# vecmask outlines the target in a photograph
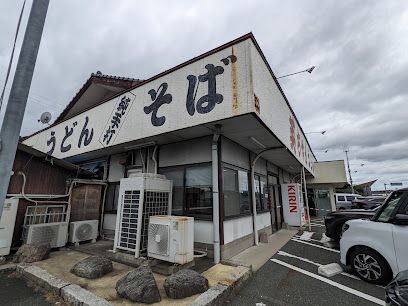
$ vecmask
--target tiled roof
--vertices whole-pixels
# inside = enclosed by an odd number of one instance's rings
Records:
[[[122,77],[118,76],[106,75],[102,74],[99,70],[95,73],[92,73],[90,77],[72,99],[58,117],[53,124],[55,124],[63,120],[68,113],[75,104],[85,92],[89,87],[93,83],[99,84],[103,84],[116,87],[121,88],[125,90],[134,86],[143,81],[142,80],[133,78]]]

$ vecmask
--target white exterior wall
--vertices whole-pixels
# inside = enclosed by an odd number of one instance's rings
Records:
[[[213,244],[214,239],[213,238],[213,225],[212,221],[208,221],[198,220],[194,219],[194,242],[204,243],[209,244]]]
[[[124,177],[124,175],[125,167],[119,162],[123,160],[123,158],[126,158],[126,154],[118,154],[116,155],[112,155],[110,159],[109,169],[108,180],[110,182],[116,182],[120,181],[120,179]]]
[[[224,244],[226,244],[240,238],[253,233],[253,225],[252,216],[245,216],[245,217],[226,220],[223,222],[224,230]]]
[[[104,216],[103,225],[103,229],[106,230],[115,230],[116,228],[116,222],[117,214],[105,213]]]
[[[160,146],[159,155],[159,167],[164,167],[181,165],[208,162],[212,162],[211,148],[212,136],[208,137],[203,137],[186,141]]]
[[[185,128],[195,126],[249,112],[248,101],[249,71],[248,39],[235,45],[215,53],[138,87],[57,125],[49,128],[27,139],[24,143],[43,152],[48,152],[52,147],[52,142],[47,145],[47,141],[54,135],[56,142],[55,148],[52,155],[58,158],[64,158],[135,140]],[[208,72],[205,66],[210,64],[223,69],[223,73],[216,76],[216,82],[217,94],[223,95],[223,101],[215,106],[211,112],[199,114],[197,109],[192,117],[187,111],[186,102],[189,82],[187,76],[192,75],[197,77]],[[165,116],[166,120],[162,126],[154,126],[151,121],[152,113],[145,114],[144,107],[153,104],[149,90],[155,90],[160,93],[159,87],[164,83],[168,83],[168,87],[165,94],[172,94],[172,100],[170,104],[163,104],[158,110],[157,117]],[[130,102],[108,146],[102,139],[122,98],[129,98]],[[87,127],[90,134],[93,130],[93,138],[86,147],[83,143],[79,149],[78,142],[87,117],[88,119]],[[208,94],[208,82],[200,82],[196,94],[196,104],[201,97]],[[61,152],[61,141],[68,134],[73,133],[66,140],[65,145],[72,145],[68,152]],[[233,64],[230,59],[228,66],[221,61],[234,54],[237,59]],[[204,102],[203,107],[207,107]]]
[[[259,99],[259,113],[257,109],[256,110],[254,97],[251,104],[252,108],[252,112],[256,113],[276,136],[311,173],[313,173],[313,163],[316,161],[301,129],[274,80],[269,70],[254,44],[251,41],[251,49],[253,88],[254,95]],[[296,143],[295,147],[291,146],[291,121],[293,125],[293,131]],[[299,134],[299,141],[297,138]]]
[[[267,227],[271,225],[271,216],[270,212],[263,212],[265,213],[261,213],[257,214],[257,229],[260,230]]]

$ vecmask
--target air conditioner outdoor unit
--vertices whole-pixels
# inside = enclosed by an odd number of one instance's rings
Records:
[[[77,244],[82,241],[92,240],[92,242],[95,242],[98,235],[98,229],[99,221],[97,220],[86,220],[84,221],[78,221],[72,222],[70,223],[69,236],[69,242]]]
[[[17,211],[19,199],[6,199],[4,203],[3,212],[1,216],[0,223],[0,256],[8,255],[10,252],[10,248],[12,243],[12,239],[15,225]]]
[[[148,257],[154,258],[173,263],[184,264],[192,261],[194,256],[194,218],[181,216],[152,216],[150,219],[148,235]]]
[[[68,222],[60,222],[56,223],[52,223],[34,224],[28,226],[28,230],[27,235],[25,241],[26,244],[41,243],[49,243],[52,248],[61,247],[65,246],[67,241],[68,227]]]
[[[120,184],[115,235],[113,252],[119,249],[129,251],[134,253],[135,257],[139,257],[141,252],[147,250],[148,231],[149,217],[156,215],[168,215],[171,211],[172,189],[172,181],[168,179],[163,175],[148,173],[133,173],[131,177],[121,179]]]

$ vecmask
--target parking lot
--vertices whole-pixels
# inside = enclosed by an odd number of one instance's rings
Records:
[[[258,270],[234,299],[230,301],[230,305],[255,305],[259,306],[268,305],[347,305],[351,304],[362,305],[384,305],[385,292],[383,287],[367,283],[352,275],[344,272],[330,278],[324,277],[318,274],[318,266],[333,263],[339,263],[340,256],[337,244],[329,241],[324,235],[324,223],[322,217],[312,220],[312,231],[299,234],[294,237],[260,269]]]

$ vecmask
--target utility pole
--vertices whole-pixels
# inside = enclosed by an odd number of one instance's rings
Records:
[[[345,152],[346,156],[347,165],[349,174],[351,189],[351,193],[355,194],[354,193],[354,191],[352,179],[350,168],[348,156],[348,150],[343,151]]]
[[[40,43],[49,3],[49,0],[33,0],[33,1],[22,44],[11,89],[7,106],[0,133],[0,219],[1,217],[11,175],[15,156],[19,140],[20,133],[32,79]]]

